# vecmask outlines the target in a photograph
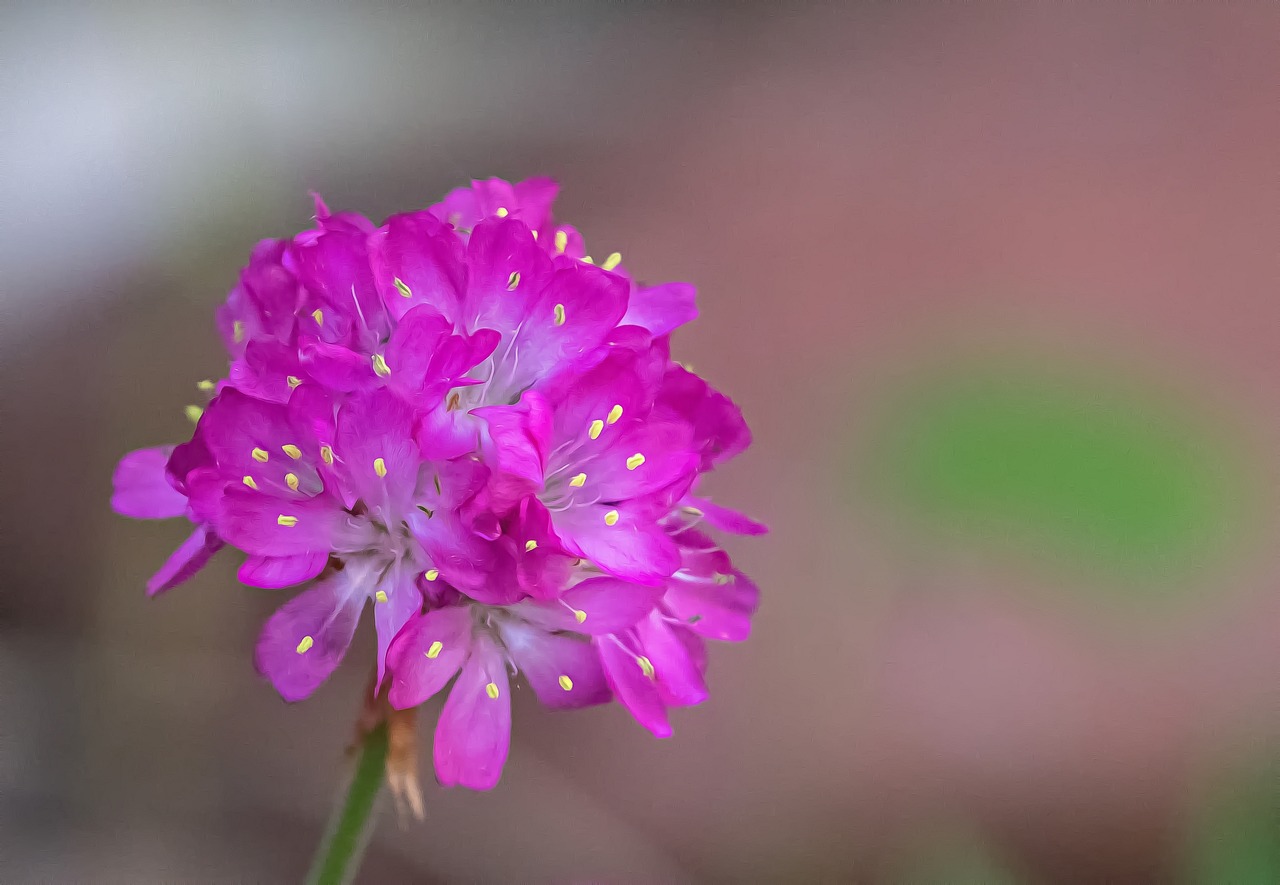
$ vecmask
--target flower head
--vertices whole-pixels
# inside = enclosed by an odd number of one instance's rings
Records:
[[[598,264],[588,257],[578,231],[551,218],[556,184],[541,178],[512,185],[494,178],[455,191],[429,210],[393,216],[380,226],[352,213],[333,214],[317,197],[316,227],[290,239],[261,242],[216,317],[231,359],[225,379],[200,383],[211,398],[187,443],[129,453],[115,470],[113,508],[136,518],[187,517],[195,531],[147,585],[153,595],[189,579],[225,544],[244,552],[240,581],[265,589],[306,585],[268,620],[258,642],[255,664],[287,701],[308,697],[342,661],[364,608],[371,607],[378,640],[376,679],[394,708],[413,708],[452,684],[436,730],[435,767],[441,783],[488,790],[498,782],[509,746],[511,676],[521,676],[544,705],[558,710],[618,700],[654,735],[671,735],[667,710],[706,699],[704,640],[746,640],[759,591],[697,523],[724,531],[758,535],[764,526],[694,494],[699,476],[749,447],[750,434],[733,402],[669,358],[669,333],[697,315],[689,284],[640,285],[612,254]]]

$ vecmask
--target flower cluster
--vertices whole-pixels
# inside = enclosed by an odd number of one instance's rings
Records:
[[[342,660],[366,603],[372,608],[378,643],[377,680],[394,708],[415,707],[454,681],[436,728],[434,762],[440,783],[488,790],[498,782],[510,742],[510,674],[521,674],[544,705],[561,710],[618,699],[655,736],[669,736],[668,708],[706,699],[704,639],[746,639],[759,593],[703,528],[758,535],[765,527],[694,494],[698,476],[748,447],[751,436],[735,404],[669,357],[669,333],[696,316],[693,286],[681,283],[647,286],[634,281],[615,253],[596,265],[575,228],[553,222],[554,182],[488,180],[457,190],[428,210],[395,215],[379,226],[356,214],[333,213],[317,198],[316,227],[287,240],[260,243],[216,317],[231,358],[227,379],[198,385],[210,397],[187,443],[132,452],[116,468],[113,507],[138,518],[188,517],[195,531],[147,585],[153,595],[191,578],[224,544],[244,552],[239,580],[260,588],[307,587],[268,619],[257,645],[255,664],[287,701],[307,698]]]

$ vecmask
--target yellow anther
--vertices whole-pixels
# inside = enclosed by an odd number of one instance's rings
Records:
[[[537,548],[538,544],[536,540],[529,539],[525,544],[525,552],[531,552]]]
[[[555,233],[554,240],[554,245],[557,253],[563,253],[567,247],[568,241],[567,231],[559,230]]]
[[[203,413],[203,409],[201,407],[194,405],[187,405],[184,409],[184,413],[188,420],[193,424],[198,422]]]
[[[723,586],[735,582],[735,578],[732,574],[716,573],[713,577],[713,581],[716,585]]]
[[[374,354],[371,359],[373,368],[376,374],[381,377],[387,377],[391,374],[391,370],[384,358],[381,354]]]
[[[301,379],[296,376],[290,375],[286,378],[289,389],[293,389],[297,387],[302,383]]]
[[[519,284],[521,277],[520,272],[514,271],[509,275],[507,286],[508,291],[514,290]]]
[[[322,309],[316,309],[311,314],[318,326],[323,326],[324,322],[324,315]]]
[[[607,423],[611,425],[616,423],[623,416],[623,407],[618,404],[614,404],[607,416]]]
[[[584,610],[576,609],[572,612],[577,623],[584,623],[587,618],[587,614]]]
[[[299,487],[299,479],[297,475],[290,472],[285,475],[285,481],[287,486],[293,491],[297,491]]]
[[[535,241],[536,242],[538,238],[538,231],[534,230],[532,232],[531,230],[532,236]]]
[[[206,393],[213,392],[216,388],[216,384],[211,380],[205,379],[198,382],[196,385],[199,390]]]
[[[400,295],[406,298],[410,298],[412,296],[412,292],[409,286],[402,281],[399,277],[395,277],[393,282]]]
[[[491,682],[486,685],[485,689],[486,693],[490,699],[498,699],[500,692],[496,683]]]
[[[255,490],[259,489],[256,482],[252,476],[245,475],[242,480],[243,484],[249,488]]]
[[[558,683],[563,690],[567,692],[573,688],[573,681],[567,674],[561,674],[558,679]]]
[[[243,321],[237,320],[233,322],[233,339],[235,343],[239,343],[243,341],[245,332]]]
[[[426,657],[430,659],[437,659],[443,648],[443,643],[437,640],[432,642],[425,654]]]
[[[620,252],[615,251],[608,256],[601,266],[604,270],[611,271],[617,267],[621,262],[622,257]]]
[[[265,463],[269,460],[269,455],[267,451],[256,446],[251,453],[253,459],[261,463]]]
[[[498,207],[495,213],[496,216],[500,218],[507,217],[509,213],[508,209],[504,207]]]
[[[381,456],[375,459],[373,464],[376,475],[381,478],[386,476],[387,472],[385,461]]]
[[[583,472],[576,475],[568,482],[571,487],[581,487],[586,483],[587,475]]]
[[[584,255],[581,260],[584,263],[590,265],[594,265],[594,260],[592,256],[588,255]]]
[[[313,647],[314,641],[310,635],[305,635],[299,642],[296,647],[296,651],[299,655],[303,654]]]
[[[284,444],[281,448],[286,455],[292,459],[296,460],[301,458],[302,454],[300,448],[292,444]]]
[[[279,515],[277,518],[278,525],[286,527],[292,527],[297,525],[299,519],[295,516],[287,515]]]
[[[636,453],[626,459],[626,465],[629,470],[633,471],[645,463],[645,456],[641,453]]]
[[[593,440],[598,439],[604,429],[605,423],[604,421],[598,419],[593,420],[589,428],[589,437]]]
[[[655,672],[654,668],[650,660],[645,656],[641,655],[636,657],[636,662],[640,667],[645,676],[650,679],[654,678]]]
[[[427,570],[424,574],[425,579],[429,582],[435,582],[439,576],[439,570],[432,568],[434,569]]]
[[[565,309],[563,304],[557,303],[554,307],[554,322],[556,326],[561,326],[565,324],[567,318]]]
[[[615,509],[607,512],[604,518],[605,525],[612,526],[616,525],[619,520],[619,512]]]
[[[389,600],[386,592],[382,590],[375,591],[375,601],[378,603],[385,603]]]
[[[334,462],[334,456],[332,448],[327,445],[322,445],[320,448],[320,454],[322,459],[326,465],[332,466]]]

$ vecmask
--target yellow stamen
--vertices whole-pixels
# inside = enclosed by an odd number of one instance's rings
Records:
[[[374,354],[371,359],[374,371],[379,377],[387,377],[391,374],[391,370],[384,358],[381,354]]]
[[[320,454],[322,459],[326,465],[332,466],[334,462],[334,456],[332,448],[327,445],[322,445],[320,448]]]
[[[563,674],[558,677],[558,683],[563,690],[567,692],[573,688],[573,680],[567,675]]]
[[[604,421],[598,419],[593,420],[589,428],[589,437],[593,440],[598,439],[604,429],[605,423]]]
[[[561,326],[565,324],[567,318],[565,309],[563,304],[557,303],[554,307],[554,324],[557,326]]]
[[[297,388],[301,383],[301,379],[296,376],[289,375],[286,380],[288,385],[291,389]]]
[[[266,463],[269,458],[268,452],[260,448],[256,447],[250,452],[253,459],[261,463]]]
[[[650,679],[654,679],[655,671],[651,661],[644,655],[636,657],[636,661],[642,670],[645,676]]]
[[[615,251],[609,255],[601,266],[604,270],[611,271],[617,267],[621,262],[622,257],[620,253]]]
[[[587,618],[587,614],[584,610],[576,609],[573,612],[576,622],[580,624],[585,622]]]
[[[287,473],[285,476],[286,485],[293,491],[297,491],[299,487],[299,479],[297,475],[293,473]]]
[[[196,386],[200,391],[208,393],[213,392],[216,388],[216,384],[212,380],[207,379],[197,382]]]
[[[437,659],[443,648],[443,643],[437,640],[432,642],[429,648],[425,654],[426,657],[430,659]]]
[[[184,409],[184,413],[188,420],[193,424],[198,422],[203,413],[203,409],[201,407],[194,405],[187,405]]]
[[[393,282],[395,287],[403,297],[408,298],[412,297],[412,292],[409,286],[403,282],[400,278],[396,277]]]
[[[590,265],[594,265],[594,260],[591,255],[586,255],[582,257],[581,261],[586,264]]]
[[[498,207],[495,213],[496,217],[502,218],[507,217],[509,213],[508,209],[504,207]]]
[[[305,635],[301,640],[296,647],[297,654],[301,655],[313,647],[314,641],[310,635]]]
[[[375,601],[378,603],[385,603],[388,601],[388,597],[385,591],[379,590],[375,592]]]
[[[713,583],[719,586],[730,584],[735,582],[735,576],[731,574],[717,573],[713,577]]]
[[[311,314],[318,326],[323,326],[324,322],[324,315],[322,309],[316,309]]]
[[[485,689],[486,693],[490,699],[498,699],[500,692],[496,683],[491,682],[486,685]]]
[[[439,571],[433,568],[425,572],[424,575],[425,579],[429,582],[434,582],[439,576]]]
[[[378,477],[385,477],[387,473],[386,463],[382,457],[379,457],[374,460],[374,471]]]
[[[605,525],[612,526],[616,525],[619,520],[619,512],[616,510],[611,510],[606,513],[604,519]]]
[[[533,239],[536,242],[538,238],[538,231],[534,230],[532,231],[531,231]]]
[[[567,247],[568,241],[568,236],[566,231],[560,230],[555,233],[554,240],[555,249],[557,253],[563,253]]]
[[[569,485],[572,487],[581,487],[586,483],[587,476],[584,472],[576,475],[570,480]]]
[[[243,321],[237,320],[233,322],[233,339],[235,343],[240,343],[243,341],[245,332]]]
[[[300,448],[292,444],[286,444],[281,447],[283,452],[292,459],[297,460],[301,458],[302,454]]]
[[[277,518],[278,525],[286,527],[293,527],[297,525],[299,519],[295,516],[287,515],[279,515]]]
[[[633,471],[645,463],[645,456],[641,453],[636,453],[626,459],[626,465],[629,470]]]
[[[538,545],[537,541],[532,539],[525,542],[525,552],[531,552],[536,549]]]
[[[607,417],[607,423],[611,425],[616,423],[623,416],[623,407],[619,404],[614,404]]]
[[[519,284],[521,277],[520,271],[513,271],[509,277],[507,287],[508,291],[514,290]]]
[[[252,476],[245,475],[242,480],[243,484],[251,489],[255,490],[259,489],[256,483]]]

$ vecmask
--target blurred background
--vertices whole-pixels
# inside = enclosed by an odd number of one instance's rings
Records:
[[[617,249],[643,278],[695,280],[703,317],[677,335],[675,353],[739,401],[756,434],[755,448],[712,478],[715,496],[771,523],[767,539],[728,541],[733,557],[765,590],[752,641],[712,649],[710,702],[675,716],[676,738],[656,742],[617,707],[554,715],[517,696],[512,759],[493,794],[428,789],[426,823],[381,822],[360,882],[1273,883],[1280,880],[1280,297],[1280,113],[1275,96],[1280,8],[1273,4],[446,4],[6,3],[0,12],[3,556],[0,595],[0,883],[299,882],[329,809],[363,688],[371,635],[312,700],[288,707],[254,674],[250,653],[260,622],[284,597],[238,586],[230,553],[181,590],[147,602],[142,585],[186,533],[181,524],[130,522],[109,512],[110,470],[125,450],[186,438],[195,382],[225,367],[211,317],[258,238],[290,235],[310,222],[309,190],[375,218],[428,204],[471,177],[553,175],[563,183],[557,216],[580,226],[597,255]],[[425,766],[435,709],[422,719]]]

